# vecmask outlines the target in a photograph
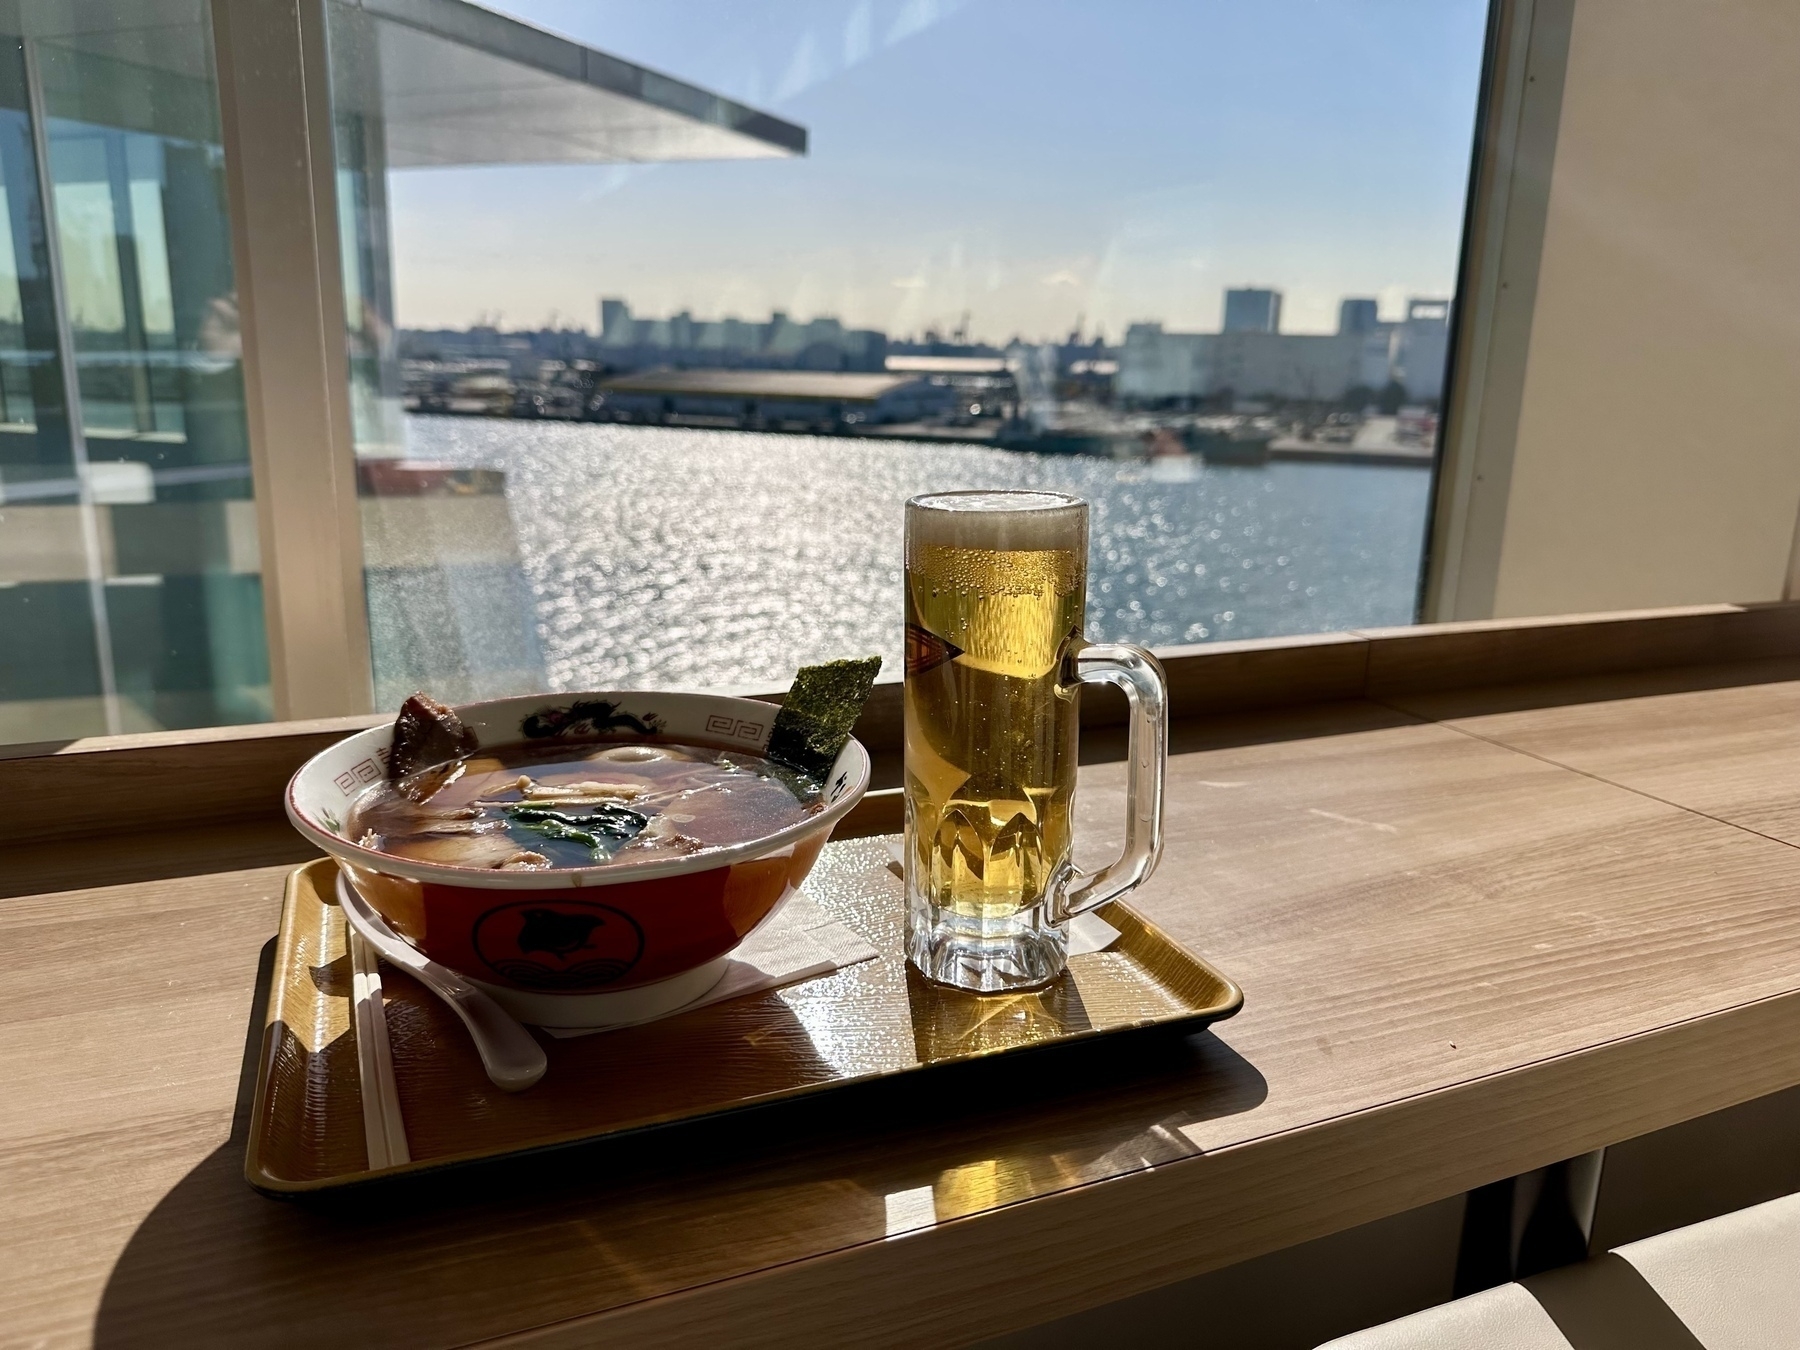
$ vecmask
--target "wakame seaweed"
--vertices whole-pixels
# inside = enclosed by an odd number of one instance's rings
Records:
[[[595,833],[554,820],[540,820],[528,822],[518,822],[520,828],[550,839],[577,843],[588,847],[598,859],[611,855],[610,841]]]
[[[502,809],[512,825],[545,838],[581,844],[591,849],[597,859],[608,857],[616,845],[626,842],[643,831],[649,823],[648,817],[636,811],[610,804],[598,804],[581,814],[559,809],[522,803],[505,804]]]
[[[606,803],[596,804],[582,814],[574,814],[568,809],[524,803],[507,803],[502,808],[511,819],[523,823],[550,821],[578,828],[593,828],[622,839],[633,837],[649,825],[648,817],[637,811]]]

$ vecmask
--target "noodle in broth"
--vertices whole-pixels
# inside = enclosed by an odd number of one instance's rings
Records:
[[[376,851],[421,862],[485,869],[585,869],[677,857],[766,837],[824,809],[818,782],[757,755],[691,744],[610,742],[579,745],[527,743],[501,747],[435,766],[431,773],[443,783],[422,800],[415,800],[394,783],[379,783],[357,800],[349,819],[351,838]]]

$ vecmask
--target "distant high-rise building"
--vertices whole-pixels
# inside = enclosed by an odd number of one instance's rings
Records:
[[[1416,401],[1438,401],[1442,396],[1452,308],[1451,301],[1440,299],[1413,299],[1408,302],[1405,320],[1398,329],[1395,378],[1405,387],[1408,397]]]
[[[632,335],[629,330],[632,322],[629,306],[624,300],[615,298],[601,298],[600,303],[600,331],[603,340],[609,340],[614,345],[626,344],[632,341]]]
[[[1219,334],[1169,332],[1156,322],[1130,324],[1118,354],[1116,393],[1127,406],[1167,404],[1212,397],[1228,391],[1240,398],[1271,398],[1329,402],[1358,393],[1359,402],[1398,381],[1407,400],[1424,404],[1441,399],[1453,303],[1442,299],[1409,299],[1402,322],[1380,322],[1374,299],[1352,298],[1341,302],[1339,331],[1334,334],[1285,334],[1278,332],[1280,294],[1271,290],[1228,290],[1224,328]]]
[[[1377,300],[1368,298],[1348,298],[1341,301],[1338,330],[1339,334],[1357,334],[1374,332],[1378,328],[1379,321]]]
[[[1279,332],[1281,297],[1280,292],[1269,289],[1242,288],[1225,291],[1224,313],[1222,328],[1224,332]]]

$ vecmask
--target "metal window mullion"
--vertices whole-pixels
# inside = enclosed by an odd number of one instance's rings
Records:
[[[123,728],[105,584],[105,563],[89,464],[71,318],[67,304],[64,267],[49,157],[47,124],[36,38],[21,37],[27,91],[28,113],[38,184],[57,340],[86,569],[86,579],[105,726],[108,734],[119,734]]]
[[[1519,415],[1522,406],[1541,253],[1575,0],[1494,0],[1494,32],[1471,182],[1458,284],[1451,369],[1447,373],[1426,570],[1422,581],[1419,619],[1428,623],[1494,616]]]
[[[350,410],[348,358],[326,61],[324,0],[213,0],[211,8],[242,337],[246,406],[262,560],[266,620],[276,716],[287,720],[366,712],[372,703],[370,652]]]

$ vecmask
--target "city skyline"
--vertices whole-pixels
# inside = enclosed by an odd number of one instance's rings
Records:
[[[1093,326],[1073,327],[1061,333],[1000,335],[985,331],[973,320],[962,333],[933,329],[904,333],[856,329],[836,314],[794,314],[777,308],[761,315],[688,309],[649,314],[626,296],[599,296],[594,323],[583,323],[575,314],[547,316],[556,322],[511,326],[498,320],[504,316],[478,314],[464,324],[401,325],[406,332],[473,332],[490,330],[501,333],[576,332],[599,340],[608,336],[608,310],[639,324],[688,324],[695,328],[764,327],[784,323],[795,328],[829,324],[847,333],[870,331],[892,343],[909,344],[931,342],[1003,348],[1014,342],[1059,343],[1072,339],[1115,347],[1133,326],[1164,326],[1165,320],[1148,314],[1115,334]],[[1392,309],[1376,297],[1342,296],[1338,301],[1337,321],[1331,333],[1355,332],[1372,325],[1387,327],[1401,324],[1413,305],[1449,303],[1449,296],[1408,296]],[[1228,312],[1233,294],[1274,295],[1275,318],[1268,331],[1294,336],[1315,335],[1288,328],[1283,321],[1284,291],[1278,286],[1266,288],[1228,287],[1220,294],[1219,315],[1210,326],[1192,327],[1188,331],[1219,333],[1230,328]],[[1355,320],[1347,317],[1352,306],[1358,311]]]
[[[1206,2],[1171,12],[1126,3],[1106,10],[1009,0],[667,5],[517,0],[495,8],[795,119],[810,129],[813,149],[805,159],[715,164],[416,171],[393,176],[398,323],[415,328],[462,326],[485,314],[514,329],[541,327],[552,313],[591,331],[595,296],[627,294],[644,313],[828,315],[900,336],[969,325],[987,341],[1062,336],[1077,322],[1116,341],[1129,323],[1149,319],[1192,330],[1215,324],[1224,287],[1274,284],[1284,291],[1284,330],[1332,332],[1341,296],[1372,296],[1395,315],[1409,296],[1448,295],[1454,275],[1482,33],[1479,3],[1337,5],[1291,0],[1247,8]]]
[[[664,327],[686,325],[695,330],[714,328],[767,328],[784,324],[796,330],[825,324],[846,334],[866,332],[896,344],[947,343],[1002,349],[1014,342],[1059,343],[1072,339],[1104,345],[1117,345],[1133,327],[1166,325],[1160,317],[1148,314],[1114,335],[1094,327],[1073,327],[1061,333],[996,335],[972,321],[962,332],[933,329],[906,333],[856,329],[836,314],[793,314],[776,308],[762,316],[725,312],[711,313],[690,308],[655,314],[647,312],[625,296],[600,296],[596,303],[596,323],[581,323],[575,315],[557,316],[554,323],[509,327],[491,315],[477,315],[466,324],[402,325],[411,332],[569,332],[604,340],[616,320]],[[1451,296],[1409,296],[1391,308],[1375,296],[1340,296],[1333,334],[1365,331],[1375,326],[1390,327],[1403,323],[1412,309],[1420,305],[1449,305]],[[1284,324],[1285,293],[1278,287],[1227,287],[1220,293],[1218,317],[1211,326],[1190,327],[1187,331],[1221,333],[1232,328],[1231,310],[1235,299],[1273,298],[1273,314],[1266,331],[1293,336],[1322,335],[1293,330]],[[613,333],[614,346],[625,341]]]

